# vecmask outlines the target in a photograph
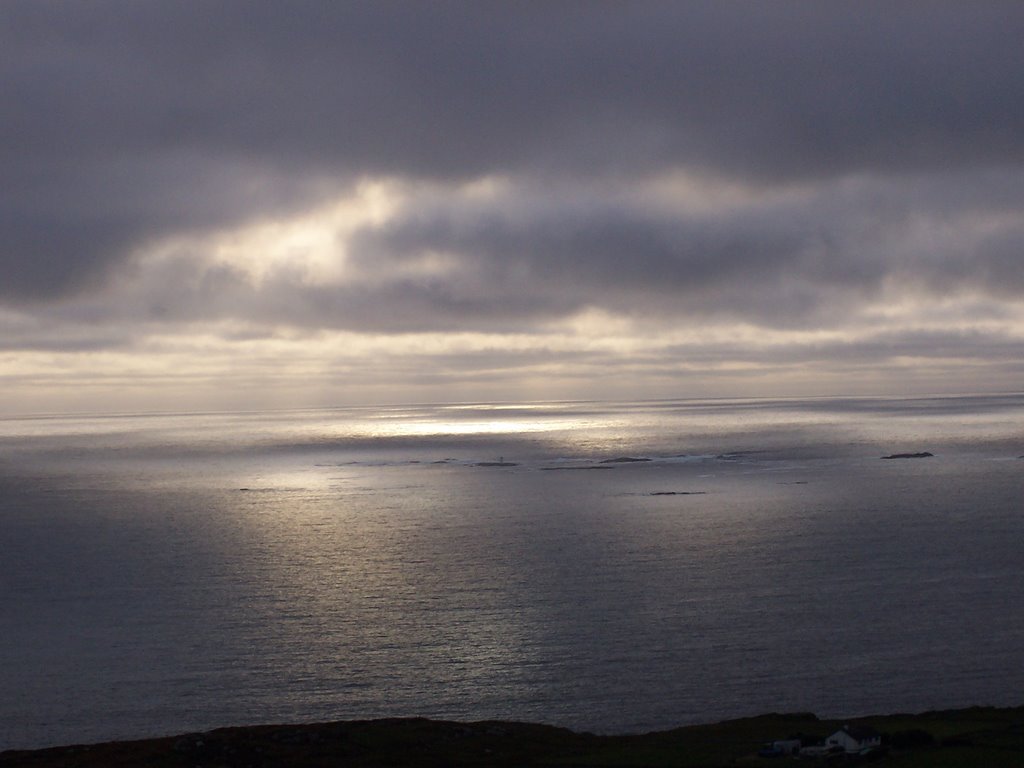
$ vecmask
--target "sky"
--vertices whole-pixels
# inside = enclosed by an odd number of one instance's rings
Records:
[[[906,394],[1021,391],[1024,367],[1024,2],[906,2],[403,2],[4,0],[0,8],[0,361],[1,413],[296,407],[400,402]]]

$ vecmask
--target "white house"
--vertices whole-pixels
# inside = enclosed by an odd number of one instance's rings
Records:
[[[879,733],[871,728],[863,726],[850,726],[846,725],[827,738],[826,746],[841,746],[847,754],[854,754],[873,747],[879,747],[881,743],[881,737]]]

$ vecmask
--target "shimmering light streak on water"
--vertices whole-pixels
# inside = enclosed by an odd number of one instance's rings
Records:
[[[0,420],[0,748],[172,733],[230,724],[397,715],[529,719],[600,731],[637,731],[771,710],[812,710],[824,715],[1019,702],[1024,685],[1024,516],[1021,511],[1024,397],[923,400],[717,401],[614,404],[579,403],[40,419]],[[880,460],[889,452],[934,452],[928,460]]]

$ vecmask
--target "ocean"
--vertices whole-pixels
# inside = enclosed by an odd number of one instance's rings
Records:
[[[0,417],[0,750],[173,734],[230,725],[400,716],[528,720],[602,733],[641,732],[772,711],[812,711],[830,717],[1024,702],[1024,395],[1002,396],[432,405],[263,412]],[[927,457],[882,459],[891,454],[924,452]]]

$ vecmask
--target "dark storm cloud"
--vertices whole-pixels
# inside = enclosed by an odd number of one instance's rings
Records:
[[[1024,9],[1019,3],[506,3],[116,2],[60,3],[30,0],[0,4],[0,75],[6,106],[0,119],[0,229],[0,296],[21,301],[81,291],[108,278],[135,248],[155,237],[222,225],[300,206],[365,174],[452,181],[489,175],[563,177],[610,183],[673,166],[760,184],[820,181],[856,173],[900,174],[1012,165],[1024,162]],[[691,231],[685,222],[647,234],[642,222],[622,213],[588,235],[595,254],[591,275],[625,279],[612,265],[612,252],[633,251],[638,281],[677,281],[667,257]],[[697,231],[687,268],[724,279],[729,268],[758,261],[732,253],[746,245],[742,231],[729,240]],[[787,226],[767,227],[760,257],[766,263],[804,268]],[[469,312],[483,299],[417,284],[409,290],[441,311]],[[534,257],[527,269],[561,270]],[[554,249],[558,239],[549,234],[536,243]],[[709,253],[696,253],[710,239]]]
[[[9,165],[6,186],[0,193],[0,230],[3,234],[0,264],[8,279],[0,285],[0,296],[19,302],[55,296],[85,288],[97,287],[130,256],[132,250],[159,235],[200,230],[233,221],[243,221],[260,211],[293,209],[323,193],[319,180],[279,176],[254,168],[231,167],[214,158],[184,155],[140,158],[114,154],[105,158],[70,162],[67,167],[46,157],[36,164],[31,157],[18,158]]]
[[[544,307],[565,315],[591,304],[625,310],[643,294],[647,302],[685,301],[685,311],[713,310],[715,292],[767,279],[774,280],[787,271],[799,271],[804,233],[788,222],[750,221],[740,217],[666,217],[621,208],[568,211],[556,208],[529,219],[506,218],[498,209],[466,218],[454,210],[451,218],[399,220],[381,230],[361,232],[350,245],[356,258],[368,272],[389,273],[396,265],[413,264],[440,252],[453,263],[434,279],[406,281],[409,292],[432,289],[451,299],[482,297],[489,314]]]
[[[461,194],[432,193],[426,201],[416,196],[381,224],[364,226],[346,239],[349,256],[340,282],[315,281],[300,267],[279,266],[256,278],[237,265],[209,262],[200,245],[179,250],[122,276],[115,288],[49,309],[48,319],[69,324],[175,324],[235,319],[271,329],[277,325],[309,330],[324,328],[377,332],[456,331],[538,332],[540,325],[593,307],[636,319],[655,318],[664,323],[741,320],[776,328],[850,328],[888,296],[891,278],[916,294],[958,298],[974,319],[1000,320],[1003,299],[1015,300],[1024,288],[1019,258],[1024,251],[1024,223],[1012,213],[1017,189],[1001,172],[958,176],[958,185],[932,178],[848,181],[701,210],[676,210],[672,204],[622,196],[612,201],[586,189],[567,194],[536,184],[511,185],[487,200],[467,202]]]
[[[1014,4],[864,3],[846,7],[801,4],[653,3],[425,3],[421,4],[229,2],[47,4],[7,4],[10,56],[22,76],[13,83],[39,116],[65,117],[81,132],[82,146],[100,151],[150,151],[182,146],[367,172],[462,175],[509,171],[558,159],[580,170],[597,158],[614,165],[609,148],[655,164],[695,162],[787,177],[896,162],[903,165],[1021,156],[1022,113],[1013,96],[1022,94],[1020,41],[1024,15]],[[58,124],[39,125],[29,114],[29,144],[48,150],[68,133]]]
[[[837,301],[875,291],[885,272],[867,250],[880,248],[861,233],[876,221],[863,222],[864,212],[845,214],[854,225],[822,220],[824,207],[778,206],[688,217],[658,215],[639,208],[549,204],[507,215],[532,193],[521,189],[489,206],[465,210],[457,200],[451,208],[420,215],[414,202],[408,214],[380,227],[362,229],[347,243],[350,255],[344,283],[311,283],[301,270],[279,269],[256,280],[238,267],[206,264],[202,254],[184,251],[144,269],[114,297],[106,293],[51,312],[84,321],[174,323],[236,317],[271,325],[387,332],[478,330],[485,331],[536,331],[536,323],[563,318],[588,307],[681,319],[721,315],[783,325],[818,316],[829,297],[828,312],[836,311]],[[817,318],[828,325],[834,318]]]
[[[1010,213],[1019,209],[1024,189],[997,173],[963,174],[951,185],[946,177],[846,182],[815,186],[813,193],[790,194],[703,211],[674,210],[667,206],[618,200],[611,204],[597,197],[545,195],[541,189],[520,189],[487,205],[412,206],[383,225],[363,228],[349,241],[354,263],[369,275],[383,277],[440,255],[448,266],[439,276],[390,285],[411,300],[432,290],[437,300],[482,300],[488,314],[496,317],[526,313],[568,314],[591,305],[626,314],[654,312],[666,317],[728,316],[778,326],[811,322],[825,327],[849,321],[844,313],[863,301],[877,298],[892,275],[906,284],[935,292],[978,291],[1018,297],[1024,289],[1024,272],[1019,267],[1024,248],[1024,224]]]

